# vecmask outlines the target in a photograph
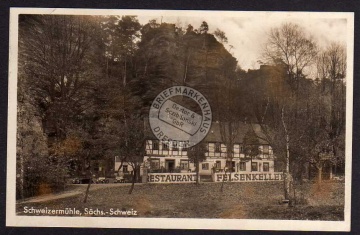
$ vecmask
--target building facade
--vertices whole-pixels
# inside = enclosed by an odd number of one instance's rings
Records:
[[[147,139],[146,142],[146,154],[144,157],[144,167],[147,167],[151,173],[182,173],[195,171],[194,163],[191,163],[189,159],[187,154],[187,150],[182,146],[177,146],[175,143],[177,142],[168,143],[170,142],[163,142],[156,139]]]
[[[116,176],[120,176],[131,175],[133,170],[133,167],[127,162],[123,162],[122,166],[121,163],[121,158],[119,156],[115,156],[115,161],[114,168]]]
[[[223,143],[220,133],[221,123],[214,122],[209,133],[205,139],[207,149],[205,155],[207,159],[200,163],[199,170],[200,175],[212,175],[213,173],[228,172],[233,172],[246,173],[250,172],[255,173],[259,172],[270,173],[275,172],[275,158],[271,146],[265,141],[265,137],[261,130],[259,125],[242,123],[238,124],[237,131],[233,146],[230,146],[231,150],[229,152],[227,146]],[[182,173],[195,172],[196,168],[194,164],[188,157],[186,148],[182,146],[177,146],[175,142],[163,142],[153,138],[146,140],[146,154],[144,157],[144,167],[150,173]],[[250,157],[245,154],[245,148],[244,141],[245,135],[249,132],[250,128],[258,137],[258,152],[257,156]],[[230,153],[231,157],[227,155]]]

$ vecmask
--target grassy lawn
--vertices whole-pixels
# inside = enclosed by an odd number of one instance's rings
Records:
[[[82,195],[38,203],[25,203],[17,205],[18,215],[24,215],[24,206],[38,208],[58,209],[75,208],[83,212],[85,208],[97,209],[107,211],[111,208],[122,210],[137,210],[137,217],[198,218],[268,219],[318,220],[344,220],[344,183],[338,182],[323,182],[320,188],[317,184],[309,183],[304,184],[296,189],[297,204],[289,206],[278,203],[282,200],[283,191],[281,182],[248,182],[246,183],[224,183],[224,192],[220,191],[221,183],[203,183],[199,185],[189,184],[148,184],[136,185],[132,195],[127,194],[130,186],[105,187],[90,192],[88,202],[84,204]]]

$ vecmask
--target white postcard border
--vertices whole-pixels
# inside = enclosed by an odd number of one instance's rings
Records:
[[[7,176],[6,199],[6,226],[33,227],[64,227],[113,228],[147,228],[180,229],[215,229],[238,230],[287,230],[310,231],[350,231],[351,191],[352,126],[353,118],[353,78],[354,44],[354,13],[332,12],[261,12],[227,11],[167,10],[136,10],[102,9],[38,8],[10,8],[10,26],[9,76],[7,148]],[[102,15],[147,15],[155,17],[178,14],[197,17],[202,16],[221,17],[248,17],[257,14],[261,16],[280,17],[287,19],[303,17],[326,18],[347,18],[347,72],[346,121],[346,151],[345,174],[345,212],[344,221],[322,221],[276,220],[232,219],[218,219],[154,218],[74,217],[32,216],[16,216],[16,162],[17,94],[17,71],[18,49],[18,14],[49,14]]]

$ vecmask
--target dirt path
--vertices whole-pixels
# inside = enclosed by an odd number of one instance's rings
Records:
[[[77,187],[71,190],[58,193],[54,194],[48,194],[29,198],[22,200],[18,200],[15,204],[19,205],[27,203],[35,203],[48,201],[66,198],[75,196],[83,194],[85,194],[87,184],[81,184],[75,186]],[[90,191],[94,191],[99,190],[106,188],[118,187],[129,186],[132,184],[130,183],[124,183],[120,184],[95,184],[91,185],[90,190]]]

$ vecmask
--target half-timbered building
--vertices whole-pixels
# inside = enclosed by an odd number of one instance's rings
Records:
[[[224,142],[220,129],[222,123],[214,122],[209,133],[205,139],[207,150],[205,154],[206,160],[200,163],[199,171],[201,175],[210,175],[215,172],[222,172],[226,171],[231,172],[274,172],[274,163],[275,159],[272,148],[266,140],[265,136],[261,131],[260,125],[254,124],[239,123],[237,126],[236,134],[230,151]],[[180,145],[176,145],[176,141],[171,142],[165,141],[163,142],[157,139],[150,132],[149,137],[146,141],[146,154],[144,157],[144,166],[152,173],[174,173],[195,172],[195,165],[188,157],[186,147]],[[259,155],[251,157],[244,153],[244,138],[250,127],[258,137],[258,143]]]

